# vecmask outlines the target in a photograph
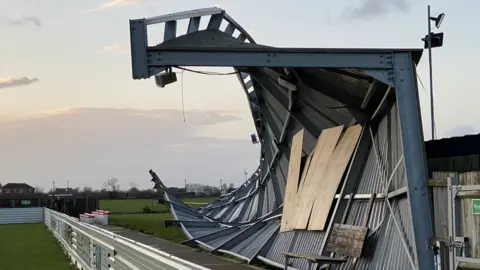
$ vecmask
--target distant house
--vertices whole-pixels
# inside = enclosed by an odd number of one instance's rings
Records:
[[[25,183],[8,183],[1,187],[0,188],[0,194],[7,194],[11,195],[22,194],[35,194],[35,188]]]
[[[187,184],[186,187],[186,192],[191,193],[195,193],[195,195],[211,195],[215,193],[219,192],[218,188],[200,184]]]
[[[203,189],[203,194],[209,196],[211,196],[213,193],[213,189],[211,188],[207,188],[207,187]]]
[[[53,195],[60,197],[64,197],[73,196],[72,189],[70,188],[55,188],[54,192],[53,190]]]

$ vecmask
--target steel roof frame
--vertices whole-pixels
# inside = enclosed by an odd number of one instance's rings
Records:
[[[211,16],[207,29],[219,29],[223,18],[229,23],[225,32],[232,35],[236,28],[240,33],[237,39],[254,44],[255,42],[247,32],[222,10],[217,8],[206,9],[190,11],[147,19],[130,20],[130,26],[133,79],[149,78],[168,67],[177,66],[226,66],[241,70],[237,75],[246,93],[252,92],[255,86],[260,87],[255,81],[255,75],[244,71],[249,68],[282,67],[293,68],[351,68],[362,69],[364,73],[389,86],[395,91],[403,145],[403,159],[407,182],[407,191],[412,218],[414,237],[414,253],[411,262],[417,269],[434,270],[432,249],[427,248],[433,236],[432,225],[426,181],[427,177],[425,155],[416,77],[416,63],[422,50],[386,49],[321,49],[254,47],[210,47],[187,44],[180,46],[161,45],[148,47],[147,25],[157,23],[165,23],[164,41],[176,39],[176,19],[190,19],[187,35],[199,30],[200,16]],[[282,102],[288,112],[281,131],[272,132],[278,144],[284,140],[284,134],[291,117],[297,117],[291,112],[292,98],[292,91],[288,91],[288,101]],[[232,238],[239,238],[246,230],[255,230],[256,225],[240,232]],[[389,201],[390,195],[384,198],[391,212],[393,211]],[[270,118],[265,113],[266,109],[261,111],[265,118]],[[265,79],[259,78],[257,81],[265,83]],[[268,160],[270,166],[274,164],[274,160]],[[398,224],[392,212],[395,224]],[[182,228],[189,234],[182,223]],[[244,81],[249,78],[252,83]],[[385,190],[388,194],[388,183]],[[305,126],[309,124],[303,119]],[[172,206],[175,218],[177,218]]]

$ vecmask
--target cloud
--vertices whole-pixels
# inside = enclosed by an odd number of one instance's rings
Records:
[[[4,18],[0,19],[0,23],[1,22],[6,25],[11,26],[25,26],[31,24],[36,25],[34,26],[40,27],[42,26],[42,22],[40,19],[40,18],[33,16],[25,16],[18,18],[14,19],[8,18]]]
[[[137,4],[144,1],[145,0],[111,0],[104,2],[98,6],[89,10],[90,11],[97,11],[112,8],[122,6],[132,5]]]
[[[0,77],[0,89],[5,88],[18,87],[31,84],[36,82],[40,80],[38,78],[18,77],[20,78],[10,77],[6,77],[4,78]]]
[[[113,44],[115,45],[111,45],[105,46],[101,49],[96,52],[113,53],[122,53],[128,51],[130,47],[130,45],[126,44]]]
[[[168,148],[184,148],[189,146],[188,144],[182,143],[173,143],[166,146]]]
[[[410,3],[406,0],[362,0],[362,3],[357,7],[352,8],[348,8],[344,14],[344,18],[349,19],[364,19],[366,20],[396,12],[405,13],[410,9]]]
[[[208,129],[208,126],[239,122],[238,117],[227,111],[187,111],[188,117],[187,122],[183,122],[182,110],[148,110],[101,108],[70,108],[49,111],[45,113],[7,121],[0,121],[0,147],[5,154],[0,156],[0,162],[4,168],[0,172],[0,179],[7,179],[12,182],[27,182],[32,185],[48,188],[54,179],[59,186],[66,185],[67,178],[72,186],[88,186],[99,188],[104,181],[112,176],[116,176],[125,189],[131,181],[138,183],[140,188],[152,188],[148,169],[155,170],[167,186],[182,186],[184,177],[193,183],[217,184],[220,178],[239,185],[244,179],[243,168],[253,172],[258,165],[259,150],[257,145],[252,145],[247,134],[241,139],[226,139],[195,135],[199,129]]]

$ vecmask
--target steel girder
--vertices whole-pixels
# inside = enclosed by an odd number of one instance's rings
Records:
[[[177,222],[190,239],[186,244],[197,244],[208,249],[235,255],[250,262],[256,258],[279,267],[279,251],[306,250],[322,253],[333,222],[343,219],[350,224],[358,223],[354,214],[348,213],[350,206],[361,213],[363,207],[358,203],[372,193],[377,193],[379,217],[370,223],[372,242],[376,242],[375,254],[359,260],[364,269],[383,267],[404,267],[408,265],[415,269],[433,269],[433,257],[431,249],[427,248],[433,235],[426,182],[427,176],[415,68],[422,50],[388,49],[329,49],[275,48],[256,44],[252,37],[222,9],[210,8],[130,21],[133,79],[149,78],[168,67],[183,66],[233,66],[237,72],[237,76],[249,100],[254,119],[259,118],[261,125],[256,127],[262,143],[261,164],[258,171],[236,191],[197,212],[190,209],[179,200],[165,191],[164,195]],[[304,153],[309,153],[322,129],[338,125],[349,125],[356,122],[362,123],[364,131],[336,201],[327,232],[302,232],[282,233],[278,231],[284,192],[291,136],[302,127],[307,131]],[[148,47],[147,24],[165,23],[164,41],[156,46]],[[186,34],[177,36],[176,20],[190,19]],[[295,83],[297,89],[288,89],[279,83],[279,76]],[[199,29],[201,16],[211,16],[206,30]],[[315,239],[316,244],[305,247],[298,238],[305,242]],[[401,257],[395,266],[389,256]],[[347,195],[355,201],[347,207]],[[295,268],[305,268],[303,264],[296,262]],[[160,181],[156,188],[166,190]],[[221,29],[223,21],[227,23],[226,29]],[[279,249],[289,243],[285,250]],[[212,221],[213,227],[205,224]]]

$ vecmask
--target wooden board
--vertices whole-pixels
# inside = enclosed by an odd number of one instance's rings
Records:
[[[286,231],[291,230],[288,225],[292,217],[292,213],[296,204],[296,199],[299,181],[301,165],[302,154],[304,134],[304,129],[302,129],[293,136],[290,157],[288,171],[284,202],[283,209],[283,215],[282,215],[280,231],[282,232]]]
[[[295,227],[292,223],[292,229],[306,229],[315,197],[316,187],[319,183],[319,179],[320,179],[336,146],[340,136],[343,130],[343,126],[340,126],[323,130],[318,139],[315,148],[314,153],[310,162],[308,170],[306,174],[305,180],[301,188],[297,194],[297,201],[295,209]]]
[[[335,149],[326,168],[325,172],[319,180],[319,184],[315,186],[314,192],[315,196],[310,219],[308,226],[308,230],[324,230],[327,224],[327,219],[336,194],[337,190],[354,151],[363,128],[359,125],[355,125],[347,129],[345,133]]]
[[[298,253],[286,252],[282,252],[283,255],[288,258],[293,258],[304,259],[313,262],[323,264],[339,264],[343,263],[347,261],[347,259],[343,258],[333,258],[331,257],[314,254],[308,253]]]
[[[340,224],[334,224],[326,246],[326,251],[338,253],[339,254],[357,258],[359,258],[361,255],[366,237],[368,231],[368,227],[356,226],[352,225]]]
[[[311,163],[312,158],[315,152],[315,149],[313,149],[311,153],[308,155],[303,168],[302,169],[302,173],[300,179],[299,188],[298,186],[297,194],[303,187],[304,182],[305,184],[305,179],[309,168]]]

